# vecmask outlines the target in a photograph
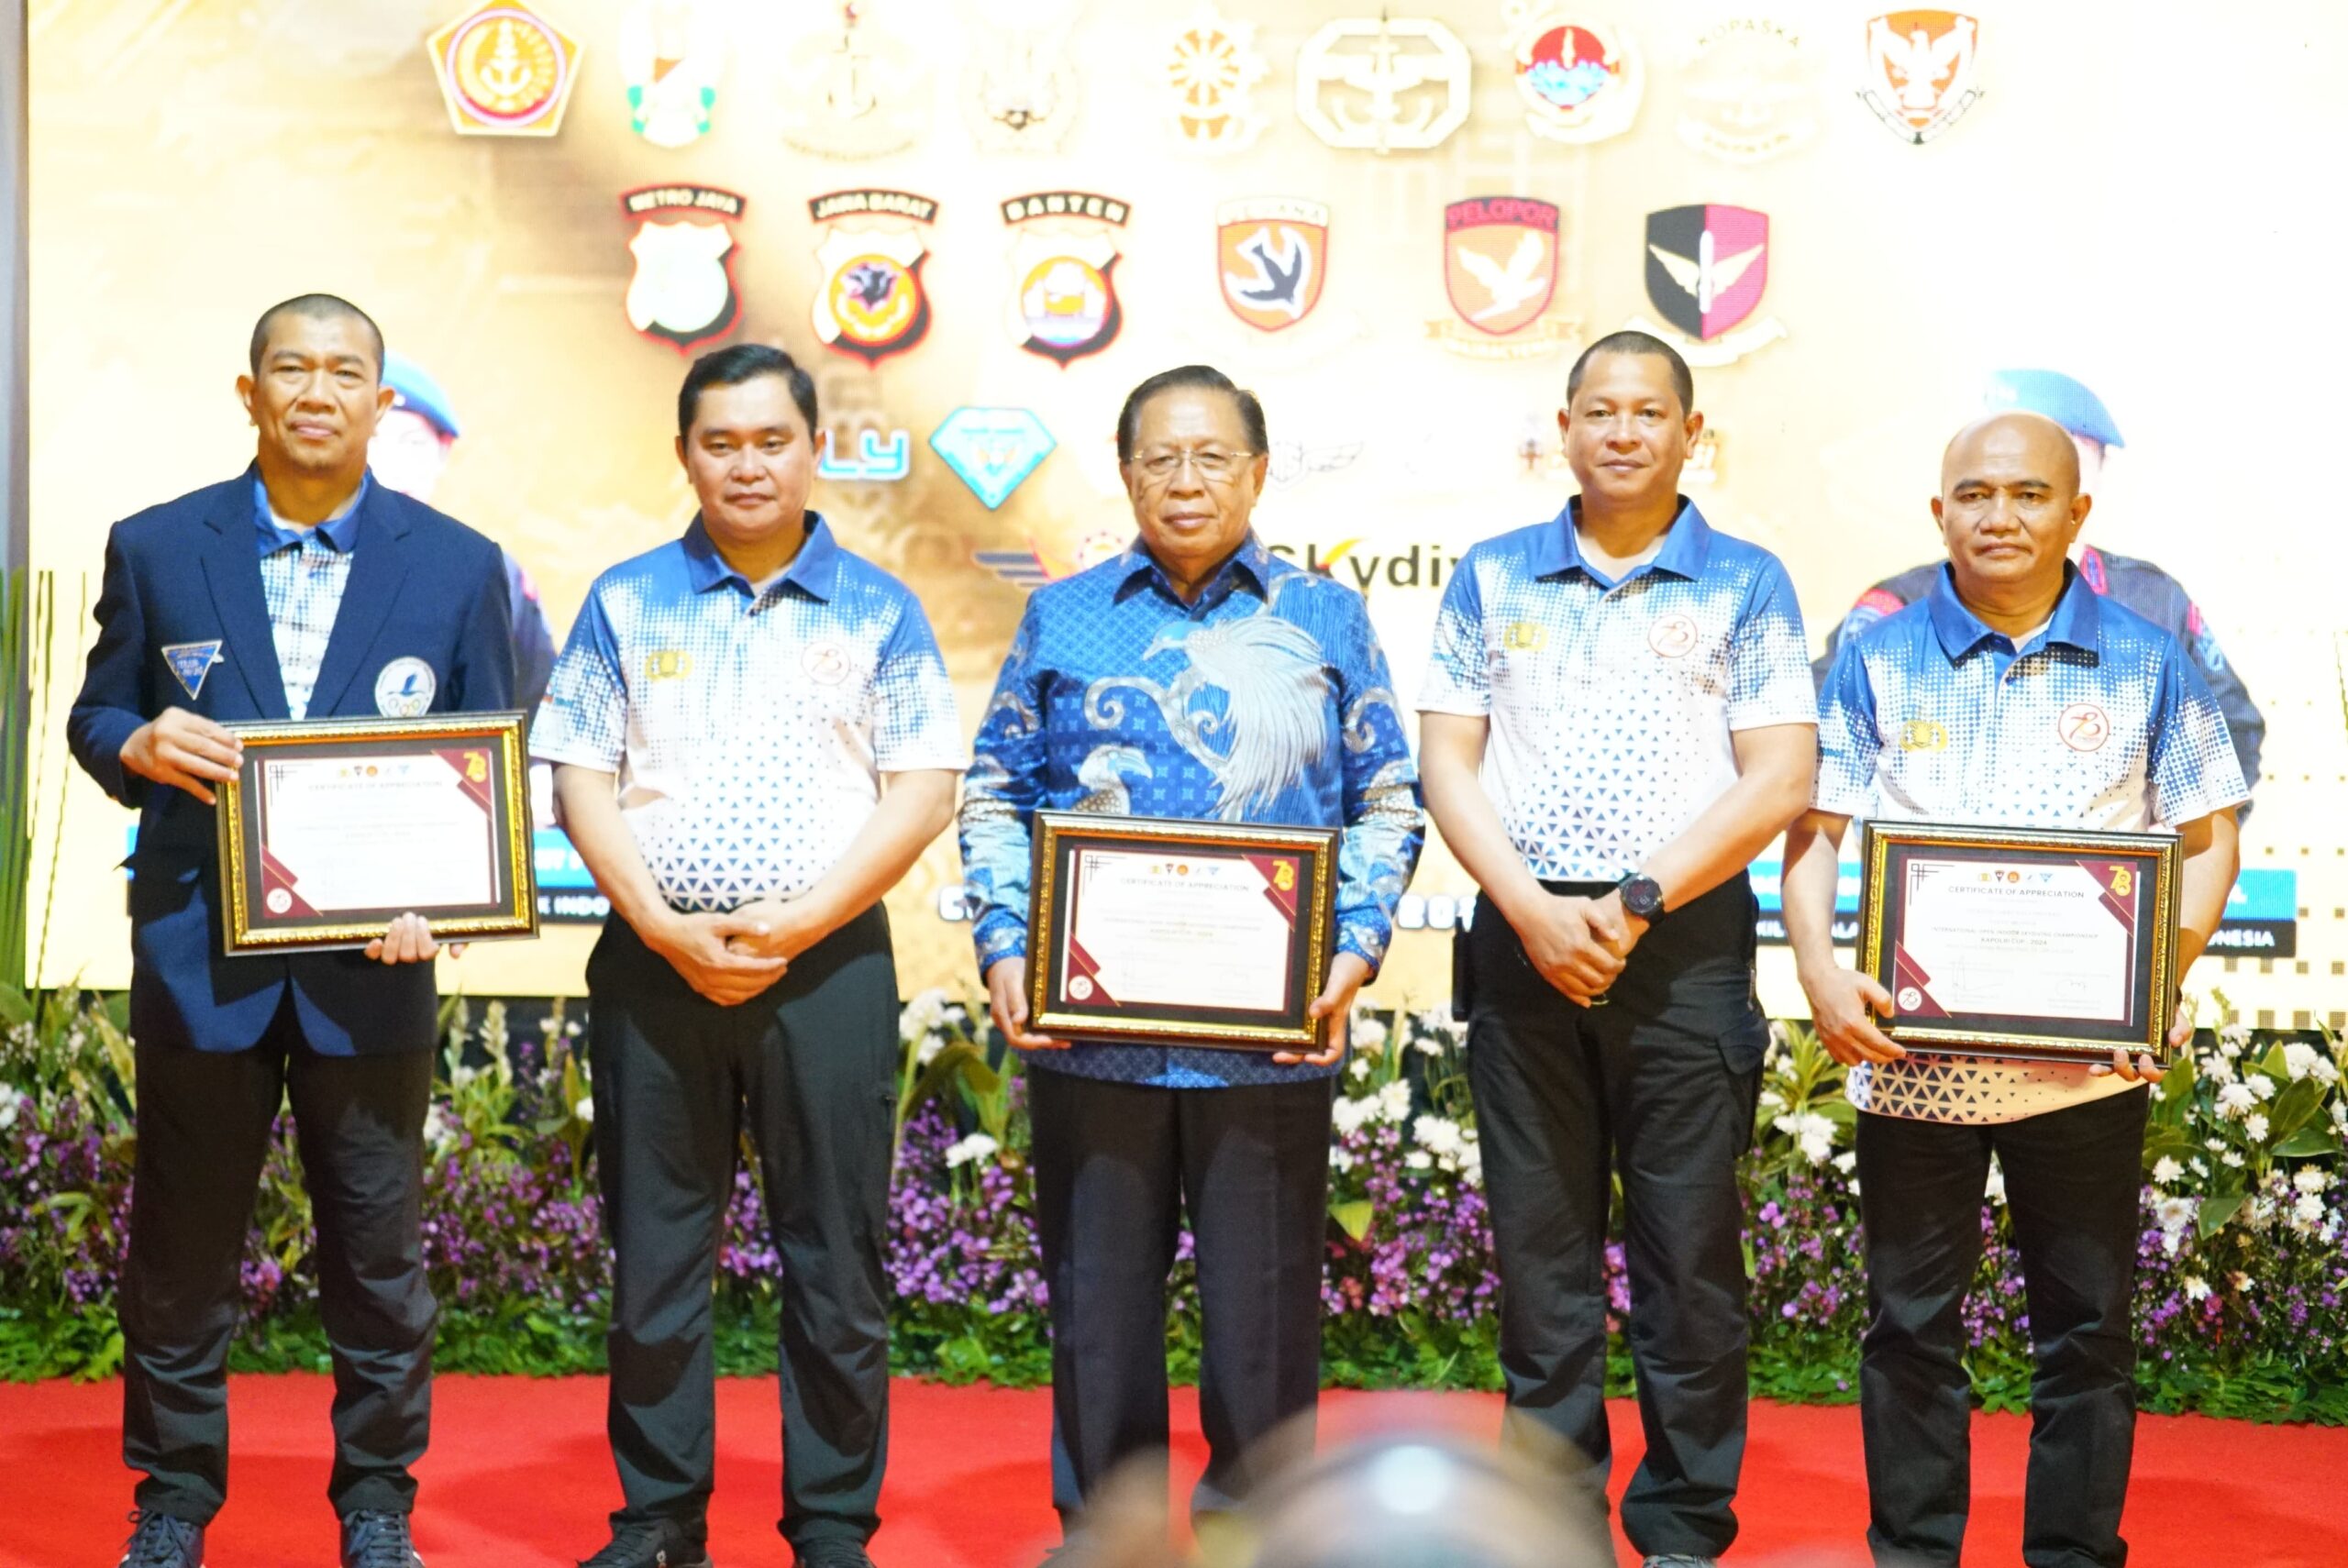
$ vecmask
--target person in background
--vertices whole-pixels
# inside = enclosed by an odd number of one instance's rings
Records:
[[[1783,891],[1786,924],[1820,1039],[1848,1071],[1869,1301],[1859,1385],[1874,1551],[1880,1564],[1957,1564],[1968,1514],[1970,1394],[1964,1309],[1983,1245],[1982,1203],[1993,1155],[2001,1173],[2023,1272],[2033,1356],[2032,1421],[2021,1556],[2030,1568],[2121,1568],[2129,1551],[2120,1533],[2134,1429],[2136,1340],[2131,1321],[2149,1080],[2161,1076],[2151,1057],[2116,1049],[2110,1063],[2040,1065],[1907,1052],[1876,1025],[1895,1000],[1875,979],[1842,966],[1831,943],[1840,845],[1853,819],[2175,834],[2182,841],[2177,974],[2186,973],[2216,928],[2237,870],[2234,812],[2248,793],[2218,704],[2174,635],[2094,591],[2066,556],[2090,508],[2065,429],[2043,415],[2009,411],[1969,425],[1948,445],[1933,511],[1948,552],[1929,593],[1845,640],[1826,685],[1814,805],[1787,834]],[[2182,1009],[2169,1042],[2188,1040],[2193,1019]]]
[[[2097,595],[2109,597],[2175,636],[2223,712],[2246,786],[2255,787],[2266,723],[2197,603],[2176,580],[2149,560],[2122,556],[2080,541],[2072,549],[2081,580]],[[2081,494],[2092,496],[2110,450],[2125,444],[2109,411],[2093,392],[2076,379],[2055,370],[2020,369],[1995,371],[1985,389],[1984,406],[2040,414],[2067,431],[2078,454]],[[1826,650],[1811,668],[1822,692],[1833,659],[1847,640],[1890,613],[1931,593],[1943,570],[1943,560],[1935,559],[1878,582],[1862,595],[1827,638]]]
[[[387,351],[382,382],[393,394],[392,405],[379,421],[367,455],[375,477],[391,489],[430,505],[460,432],[450,401],[435,379],[412,359]],[[533,715],[547,689],[557,645],[536,588],[510,550],[501,550],[509,591],[515,676],[515,706]]]

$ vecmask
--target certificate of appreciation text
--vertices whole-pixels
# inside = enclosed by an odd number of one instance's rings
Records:
[[[2132,899],[2121,899],[2086,865],[2033,860],[1937,859],[1917,855],[1906,859],[1901,878],[1902,912],[1893,991],[1899,1012],[1993,1015],[2125,1024],[2133,1011],[2135,910]]]
[[[1293,887],[1297,862],[1275,857],[1115,849],[1089,845],[1078,851],[1064,952],[1064,994],[1072,1001],[1091,1005],[1168,1006],[1279,1011],[1289,1007],[1295,903],[1274,885],[1285,874]]]

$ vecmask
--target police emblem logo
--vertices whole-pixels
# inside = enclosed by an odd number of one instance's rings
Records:
[[[808,209],[824,234],[816,249],[818,289],[811,308],[813,329],[825,345],[871,363],[915,347],[925,336],[931,321],[930,303],[919,273],[927,248],[922,229],[935,219],[938,204],[927,198],[894,190],[843,191],[811,199]]]
[[[1515,83],[1525,108],[1526,124],[1536,135],[1566,143],[1589,143],[1612,137],[1630,128],[1645,87],[1641,59],[1628,36],[1588,18],[1568,16],[1546,6],[1516,6],[1516,30],[1512,49]]]
[[[1685,336],[1679,350],[1691,365],[1722,366],[1786,335],[1784,326],[1773,318],[1747,324],[1762,299],[1767,274],[1768,217],[1758,211],[1715,204],[1678,207],[1650,214],[1646,223],[1646,294],[1671,328]],[[1665,330],[1635,318],[1631,325],[1667,337]]]
[[[516,0],[481,6],[430,34],[426,45],[452,124],[459,134],[546,137],[557,134],[579,72],[581,46]]]
[[[1295,69],[1298,115],[1309,129],[1331,147],[1379,153],[1438,147],[1466,122],[1469,106],[1472,57],[1456,35],[1434,18],[1380,17],[1377,19],[1351,18],[1330,21],[1312,35],[1298,54]]]
[[[1945,750],[1949,743],[1946,727],[1939,722],[1927,719],[1911,719],[1902,724],[1899,733],[1899,747],[1904,751]]]
[[[632,129],[652,145],[671,149],[687,146],[710,131],[718,79],[725,57],[721,20],[710,0],[640,0],[622,14],[615,51],[626,91]]]
[[[1767,17],[1743,17],[1724,20],[1695,37],[1681,65],[1684,106],[1678,124],[1678,136],[1685,144],[1732,163],[1750,165],[1803,146],[1817,133],[1816,73],[1811,54],[1794,29]]]
[[[222,640],[212,640],[162,646],[160,651],[169,669],[192,701],[198,699],[210,669],[226,662],[221,651]]]
[[[1224,18],[1211,3],[1200,6],[1176,34],[1165,70],[1169,129],[1180,147],[1204,153],[1222,154],[1243,150],[1256,140],[1266,125],[1253,103],[1253,90],[1268,72],[1267,61],[1253,50],[1255,25]]]
[[[686,355],[732,330],[741,309],[732,272],[736,246],[730,224],[741,216],[747,203],[740,195],[709,186],[649,186],[622,195],[623,213],[639,222],[629,246],[637,264],[625,301],[629,322],[640,334],[664,340]]]
[[[1038,26],[1039,13],[1035,6],[999,7],[989,19],[1007,9],[1014,15],[1009,26],[997,22],[981,29],[965,68],[962,94],[967,121],[981,151],[995,153],[1037,153],[1056,150],[1076,119],[1079,99],[1079,77],[1066,52],[1066,27]],[[1021,11],[1029,25],[1018,25]]]
[[[1021,348],[1065,367],[1074,359],[1101,352],[1113,341],[1123,324],[1122,307],[1112,275],[1120,251],[1113,230],[1127,223],[1129,205],[1113,198],[1082,192],[1050,192],[1013,198],[1002,204],[1003,221],[1016,231],[1010,258],[1013,289],[1005,315],[1011,338]]]
[[[1312,311],[1321,296],[1325,273],[1329,210],[1324,204],[1295,198],[1266,197],[1224,204],[1218,210],[1218,268],[1224,302],[1244,323],[1268,333],[1295,325]]]
[[[1982,94],[1976,83],[1979,22],[1969,15],[1943,10],[1907,9],[1878,15],[1866,23],[1861,101],[1888,127],[1913,145],[1922,145],[1947,130]]]
[[[420,657],[406,656],[391,660],[380,670],[372,690],[379,715],[388,717],[417,717],[427,712],[437,690],[437,679],[431,666]]]
[[[1056,447],[1056,442],[1036,414],[1026,409],[964,406],[952,411],[929,437],[929,445],[990,511],[999,509],[1015,490]]]
[[[1428,331],[1453,350],[1479,358],[1523,358],[1550,352],[1577,335],[1573,324],[1540,320],[1555,295],[1558,259],[1559,211],[1553,203],[1505,195],[1450,203],[1445,209],[1444,274],[1447,295],[1458,320],[1430,323]]]
[[[874,25],[873,0],[845,0],[826,7],[830,18],[800,37],[788,48],[778,108],[782,139],[790,146],[818,156],[850,159],[882,156],[911,145],[928,127],[927,73],[914,52],[892,34]]]

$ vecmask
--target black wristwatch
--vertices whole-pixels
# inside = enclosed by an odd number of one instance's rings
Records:
[[[1643,873],[1634,872],[1616,884],[1625,911],[1651,922],[1664,911],[1663,891],[1656,880]]]

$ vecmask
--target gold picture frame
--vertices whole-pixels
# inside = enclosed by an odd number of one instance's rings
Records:
[[[439,941],[480,941],[536,936],[538,926],[526,748],[526,714],[509,712],[269,723],[229,726],[244,748],[237,775],[216,790],[223,948],[228,955],[363,948],[402,912],[423,914]],[[395,873],[393,892],[412,892],[434,880],[482,887],[487,896],[453,902],[393,897],[371,905],[351,886],[368,884],[371,866]],[[339,844],[321,824],[352,820],[333,811],[360,805],[371,791],[389,801],[395,790],[404,809],[428,808],[411,823],[368,819]],[[473,832],[464,801],[479,807],[486,818],[479,878],[470,884],[445,856],[472,855]],[[304,845],[299,866],[288,863],[290,837]],[[437,837],[428,830],[436,819],[451,830]]]

